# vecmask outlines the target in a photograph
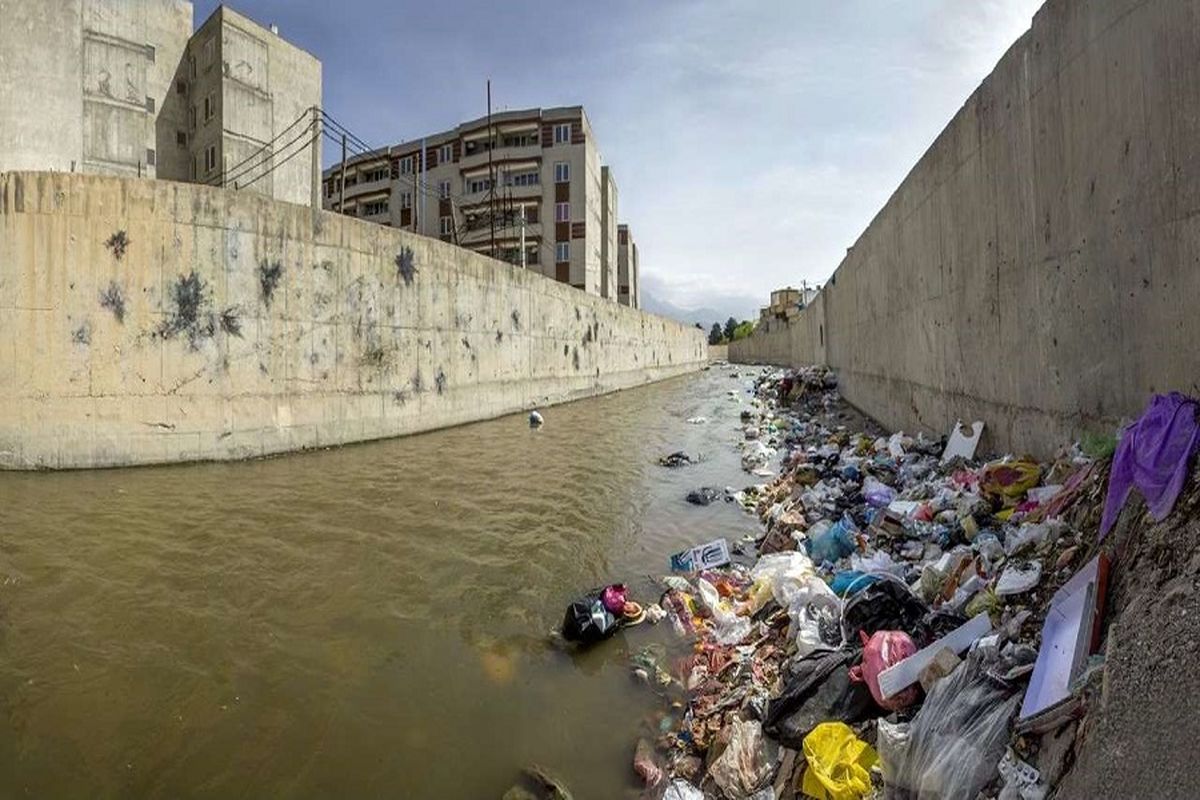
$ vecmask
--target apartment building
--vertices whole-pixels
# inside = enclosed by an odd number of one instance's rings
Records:
[[[276,199],[309,205],[312,195],[311,157],[289,158],[295,151],[314,146],[307,128],[309,109],[321,103],[321,62],[267,28],[223,5],[193,34],[193,5],[183,0],[0,0],[0,171],[23,170],[77,171],[209,183],[261,192]],[[302,123],[289,131],[290,122],[307,114]]]
[[[638,249],[628,225],[620,224],[617,229],[618,251],[617,265],[618,269],[617,279],[618,287],[617,298],[619,303],[635,308],[641,308],[638,254]]]
[[[522,264],[522,232],[524,244],[523,263],[530,269],[590,293],[615,299],[617,192],[609,167],[602,167],[593,131],[582,106],[507,111],[492,114],[490,129],[486,117],[466,122],[456,128],[345,159],[324,172],[323,207],[434,237],[514,263]]]

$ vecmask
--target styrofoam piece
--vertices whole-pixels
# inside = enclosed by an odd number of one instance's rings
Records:
[[[887,699],[918,682],[921,673],[935,658],[942,649],[951,649],[956,655],[962,653],[977,640],[986,635],[993,629],[987,612],[982,612],[955,630],[900,662],[886,669],[879,674],[879,685],[882,696]]]
[[[972,423],[970,436],[965,433],[961,421],[957,421],[950,435],[940,463],[944,464],[956,457],[960,456],[967,460],[971,460],[974,455],[984,428],[984,424],[981,420]]]
[[[1019,724],[1071,698],[1070,684],[1082,668],[1090,652],[1098,605],[1102,604],[1103,565],[1098,555],[1060,588],[1053,598],[1044,622],[1040,649],[1018,719]]]

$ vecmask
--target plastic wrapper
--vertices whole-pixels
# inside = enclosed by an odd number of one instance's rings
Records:
[[[601,595],[603,590],[594,591],[574,601],[567,607],[561,629],[561,633],[566,640],[586,644],[591,644],[608,638],[618,630],[618,619],[605,607]]]
[[[719,644],[726,645],[736,644],[742,641],[750,632],[752,625],[751,620],[740,616],[725,602],[721,598],[715,586],[701,577],[697,582],[701,600],[711,614],[714,622],[713,636]]]
[[[811,559],[799,552],[792,551],[763,556],[751,572],[751,576],[756,582],[756,590],[751,596],[760,598],[768,586],[775,601],[788,612],[792,627],[791,634],[795,640],[800,658],[818,649],[838,643],[822,635],[822,630],[830,628],[840,615],[840,602],[828,584],[815,573]]]
[[[713,763],[709,771],[709,776],[730,800],[749,800],[770,778],[774,768],[774,759],[767,751],[767,744],[759,723],[734,719],[728,746]]]
[[[929,610],[928,606],[910,590],[903,581],[885,574],[879,574],[875,582],[846,601],[842,610],[841,621],[842,635],[845,642],[856,643],[860,641],[860,632],[865,632],[869,635],[881,630],[900,630],[912,635]]]
[[[885,784],[893,791],[902,791],[908,800],[972,800],[994,777],[1009,740],[1010,721],[1021,701],[1020,686],[1001,677],[1012,667],[1010,660],[1000,656],[994,647],[981,646],[951,673],[932,687],[920,711],[910,723],[890,723],[881,719],[877,726],[877,744]]]

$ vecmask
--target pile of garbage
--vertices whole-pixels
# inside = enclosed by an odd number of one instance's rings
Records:
[[[681,553],[655,607],[674,629],[679,652],[648,649],[634,659],[634,673],[663,696],[666,710],[654,742],[639,741],[633,762],[649,797],[781,800],[802,796],[843,800],[866,797],[929,799],[996,797],[1010,800],[1044,798],[1063,771],[1063,748],[1040,748],[1040,736],[1083,714],[1100,684],[1105,657],[1099,654],[1109,563],[1096,534],[1111,460],[1075,445],[1045,464],[1026,457],[975,460],[983,425],[959,426],[944,440],[872,432],[867,420],[855,421],[836,393],[836,377],[823,367],[760,374],[743,420],[747,471],[763,471],[774,452],[783,452],[781,470],[770,482],[738,492],[735,499],[763,522],[763,535],[742,544],[756,553],[747,563],[732,563],[726,553]],[[1149,498],[1175,492],[1153,510],[1168,514],[1196,446],[1195,407],[1179,415],[1179,396],[1167,411],[1153,403],[1144,419],[1124,430],[1116,462],[1123,478],[1116,493],[1134,483]],[[1137,448],[1161,454],[1164,435],[1174,444],[1173,457],[1153,471]]]

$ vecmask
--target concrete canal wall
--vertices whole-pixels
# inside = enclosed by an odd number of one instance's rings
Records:
[[[414,433],[635,386],[698,369],[708,361],[704,332],[619,305],[445,243],[337,215],[312,210],[252,195],[180,183],[56,173],[0,173],[0,468],[75,468],[250,457]]]
[[[792,324],[731,345],[732,360],[798,364],[820,360],[837,369],[846,399],[891,428],[945,432],[957,418],[985,420],[992,448],[1043,455],[1088,429],[1111,429],[1123,416],[1137,416],[1151,392],[1200,390],[1200,314],[1200,82],[1200,5],[1190,0],[1049,0],[1037,14],[1030,31],[1017,41],[945,129],[854,245],[815,302]]]

